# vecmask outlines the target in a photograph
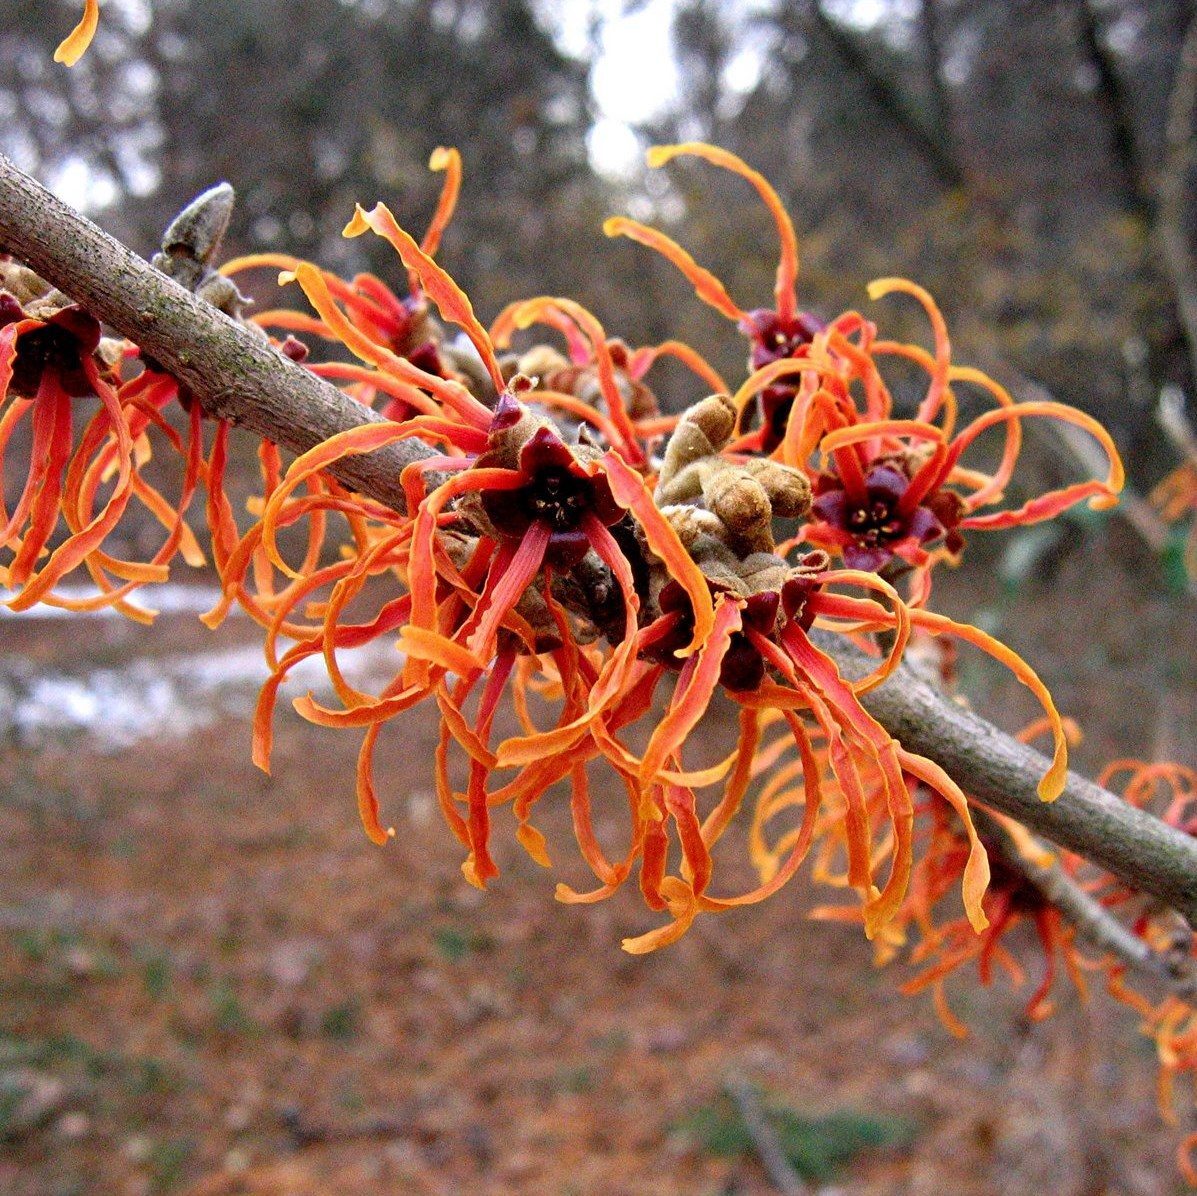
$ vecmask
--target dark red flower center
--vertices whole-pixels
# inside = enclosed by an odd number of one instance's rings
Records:
[[[1012,910],[1030,914],[1048,907],[1049,903],[1040,889],[1031,884],[1025,875],[1005,861],[1000,845],[981,836],[990,861],[990,882],[987,893],[994,895],[1003,894]]]
[[[615,501],[603,476],[589,477],[570,449],[551,428],[539,427],[519,451],[519,471],[527,480],[516,489],[482,491],[481,504],[495,530],[507,538],[520,539],[534,523],[546,524],[551,534],[545,560],[553,566],[570,568],[585,556],[590,544],[583,524],[589,514],[608,527],[622,519],[624,513]],[[513,425],[508,411],[501,403],[492,427],[500,432]]]
[[[537,474],[531,484],[519,492],[531,519],[538,519],[547,523],[554,532],[563,532],[576,528],[593,504],[593,486],[589,479],[575,477],[566,470],[550,467]]]
[[[49,370],[56,376],[67,394],[76,397],[91,394],[92,388],[82,368],[82,362],[94,352],[100,341],[101,333],[100,323],[77,305],[70,305],[54,313],[40,326],[19,334],[11,384],[12,392],[28,397],[36,396],[45,372]],[[11,295],[0,293],[0,328],[30,317]]]
[[[758,688],[766,675],[765,661],[746,633],[749,629],[769,636],[774,630],[782,597],[776,592],[764,591],[746,598],[742,611],[742,624],[745,630],[732,635],[720,668],[720,684],[732,692],[748,692]],[[662,589],[657,601],[661,609],[664,634],[655,639],[642,650],[641,657],[678,672],[684,663],[675,653],[691,642],[694,626],[692,606],[684,589],[675,581],[670,581]],[[714,593],[722,588],[712,583],[711,588]]]
[[[911,537],[921,545],[944,534],[945,527],[938,514],[924,503],[917,504],[910,511],[904,510],[902,501],[910,485],[909,479],[893,465],[877,465],[866,475],[864,495],[850,495],[836,476],[825,475],[816,481],[816,497],[812,505],[812,517],[837,529],[844,537],[843,556],[848,567],[875,571],[889,560],[896,545]]]
[[[782,319],[777,312],[767,309],[758,309],[749,313],[740,324],[740,330],[750,339],[750,365],[755,370],[776,361],[802,356],[816,334],[824,328],[820,320],[808,313],[799,313],[791,319]],[[760,425],[764,430],[762,450],[770,453],[783,440],[793,401],[798,389],[797,380],[783,379],[759,392],[757,403]]]
[[[815,316],[801,312],[789,319],[783,319],[777,312],[767,309],[758,309],[748,313],[739,326],[751,341],[751,365],[754,370],[772,362],[796,356],[810,343],[823,326]]]
[[[847,525],[862,546],[876,546],[883,543],[890,543],[902,536],[907,522],[897,514],[894,504],[889,499],[874,499],[870,497],[864,504],[852,507],[847,514]]]

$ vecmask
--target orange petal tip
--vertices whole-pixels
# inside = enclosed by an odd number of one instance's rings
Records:
[[[1065,775],[1063,769],[1058,770],[1053,767],[1038,785],[1037,792],[1041,801],[1050,803],[1056,800],[1063,791],[1065,783]]]
[[[651,168],[659,168],[672,159],[676,154],[679,147],[672,145],[656,145],[648,148],[646,152],[646,163]]]
[[[547,845],[544,835],[534,827],[526,823],[518,827],[517,840],[533,860],[542,867],[548,868],[552,866],[547,850]]]
[[[86,0],[82,19],[66,38],[57,47],[54,54],[54,61],[69,67],[73,67],[90,45],[98,27],[99,13],[98,0]]]
[[[354,215],[342,230],[342,236],[349,238],[357,237],[368,231],[370,227],[364,209],[359,205],[355,205]]]
[[[461,868],[462,873],[467,882],[477,889],[485,891],[486,887],[485,883],[478,874],[475,862],[472,855],[472,856],[462,863]]]

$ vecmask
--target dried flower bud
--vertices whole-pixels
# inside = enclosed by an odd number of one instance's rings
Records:
[[[749,458],[742,463],[741,468],[761,485],[768,496],[774,517],[797,519],[803,518],[809,513],[811,502],[811,486],[805,475],[798,469],[767,458]]]
[[[162,250],[151,258],[152,265],[205,302],[235,318],[239,318],[242,311],[251,301],[240,292],[232,280],[217,273],[213,267],[229,222],[235,201],[235,192],[228,183],[222,182],[203,192],[182,209],[166,228],[162,240]]]
[[[703,479],[702,491],[705,504],[719,519],[726,530],[729,546],[741,553],[769,551],[775,546],[772,531],[772,506],[764,487],[740,467],[728,462],[718,462],[723,468],[713,467],[707,470]]]
[[[658,481],[658,500],[665,502],[674,502],[694,494],[674,494],[671,488],[672,483],[688,466],[702,459],[718,453],[728,442],[735,429],[736,411],[730,397],[723,393],[710,396],[691,407],[682,417],[674,431],[666,448],[664,461]]]

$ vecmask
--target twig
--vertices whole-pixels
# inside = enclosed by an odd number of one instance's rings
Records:
[[[991,855],[998,850],[1004,863],[1022,876],[1073,925],[1079,935],[1096,948],[1113,956],[1132,971],[1191,1003],[1197,1002],[1197,967],[1190,956],[1164,956],[1136,935],[1070,877],[1058,863],[1043,864],[1029,859],[1017,850],[1009,836],[998,821],[982,809],[973,808],[974,823],[985,839]]]
[[[763,1107],[757,1090],[740,1077],[731,1077],[724,1084],[725,1091],[736,1106],[761,1163],[774,1187],[785,1196],[804,1196],[808,1189],[786,1156],[776,1132]]]
[[[296,1106],[288,1105],[279,1110],[279,1119],[290,1137],[296,1150],[311,1146],[364,1138],[398,1138],[413,1134],[414,1120],[410,1117],[374,1117],[349,1124],[339,1125],[309,1121],[301,1109]]]
[[[0,241],[46,278],[175,371],[211,410],[235,419],[262,436],[297,451],[377,417],[372,412],[286,360],[246,329],[195,299],[0,157]],[[886,729],[907,747],[936,761],[970,794],[1169,905],[1197,926],[1197,842],[1078,776],[1070,774],[1064,793],[1053,803],[1041,803],[1035,789],[1048,764],[1044,758],[975,715],[951,703],[905,668],[865,698],[865,704]],[[402,510],[398,471],[409,457],[400,451],[345,460],[337,476],[364,494]],[[821,635],[819,641],[849,675],[862,676],[874,663],[839,637]]]
[[[829,15],[821,0],[814,0],[811,9],[816,25],[835,51],[858,77],[872,101],[885,113],[912,148],[922,156],[945,189],[962,187],[966,181],[963,171],[946,146],[924,127],[894,83],[871,62],[868,55],[848,31]]]
[[[1197,466],[1197,434],[1185,414],[1185,402],[1183,393],[1179,388],[1169,385],[1161,389],[1156,412],[1157,423],[1181,455],[1187,460]]]

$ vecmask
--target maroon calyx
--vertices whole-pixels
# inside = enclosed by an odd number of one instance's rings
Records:
[[[751,342],[751,367],[756,370],[775,361],[798,356],[811,342],[816,334],[824,329],[824,324],[810,313],[800,312],[790,319],[785,319],[772,309],[755,309],[747,314],[738,326]]]
[[[604,477],[588,475],[571,450],[550,427],[540,426],[520,449],[518,469],[527,481],[516,489],[483,491],[479,497],[487,517],[500,536],[519,540],[535,522],[547,525],[551,536],[545,554],[546,563],[557,568],[573,568],[584,558],[590,546],[584,525],[589,515],[608,527],[622,519],[624,513],[614,499]],[[502,430],[519,421],[521,407],[506,394],[500,398],[492,426]],[[507,400],[515,409],[514,415],[504,404]]]
[[[875,465],[865,476],[865,490],[862,496],[850,495],[837,476],[825,474],[816,479],[811,522],[826,524],[818,538],[835,543],[840,549],[845,565],[851,568],[874,572],[882,568],[907,544],[921,546],[951,534],[952,543],[960,542],[959,532],[954,531],[964,509],[958,495],[945,491],[935,491],[913,506],[903,501],[911,481],[894,465]]]
[[[417,346],[405,355],[408,361],[428,374],[443,378],[447,376],[435,342],[428,340]]]
[[[782,598],[777,592],[763,591],[746,598],[741,613],[743,630],[733,633],[721,664],[719,684],[732,692],[749,692],[758,689],[767,674],[765,661],[746,633],[750,630],[769,636],[773,633]],[[694,629],[693,612],[689,596],[679,583],[671,580],[661,590],[657,598],[666,631],[646,645],[640,654],[642,658],[679,672],[685,662],[675,654],[691,642]],[[713,593],[724,591],[725,587],[707,580]]]
[[[0,295],[0,328],[22,320],[38,321],[39,325],[18,333],[10,387],[14,393],[27,397],[36,397],[44,374],[48,369],[54,374],[67,395],[77,397],[93,394],[93,388],[83,368],[83,362],[95,352],[101,339],[101,324],[78,304],[69,304],[48,315],[26,313],[17,300],[6,292]]]
[[[290,360],[296,363],[303,363],[309,357],[310,349],[306,344],[292,335],[288,335],[279,347],[281,353]]]
[[[792,318],[784,319],[772,309],[757,309],[748,313],[738,326],[750,341],[750,364],[753,371],[776,361],[804,356],[815,335],[824,329],[823,323],[810,313],[799,312]],[[757,403],[763,435],[762,451],[769,452],[782,442],[794,398],[798,389],[796,381],[782,379],[759,392]]]

